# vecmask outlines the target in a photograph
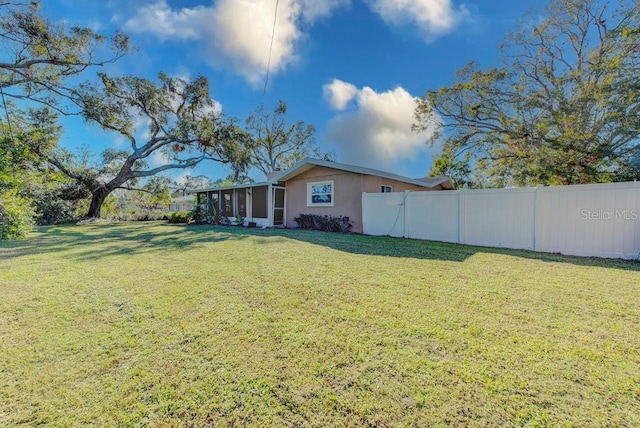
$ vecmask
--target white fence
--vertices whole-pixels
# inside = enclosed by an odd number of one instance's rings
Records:
[[[362,194],[364,234],[385,235],[484,246],[524,249],[543,252],[556,252],[573,255],[632,259],[640,256],[640,182],[527,188],[420,192]]]

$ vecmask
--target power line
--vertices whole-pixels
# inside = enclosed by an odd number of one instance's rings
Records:
[[[268,61],[265,79],[265,83],[263,93],[265,96],[268,83],[270,68],[271,58],[275,32],[277,17],[277,13],[279,0],[276,0],[273,23],[272,34],[269,51]]]

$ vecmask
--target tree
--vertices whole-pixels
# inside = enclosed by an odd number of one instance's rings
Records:
[[[247,163],[247,153],[246,148],[248,137],[234,122],[223,118],[210,98],[207,79],[201,76],[191,81],[159,74],[159,85],[149,80],[132,76],[113,78],[100,73],[101,84],[84,84],[78,89],[76,101],[83,109],[82,114],[87,121],[99,124],[102,128],[116,132],[128,140],[129,150],[110,149],[104,152],[100,168],[78,168],[64,152],[59,151],[45,155],[49,162],[90,192],[92,196],[87,217],[100,217],[100,209],[106,197],[115,189],[122,188],[130,181],[153,176],[166,170],[190,168],[205,160],[211,160],[228,164],[234,169],[244,169]],[[161,153],[167,163],[156,167],[149,167],[147,161],[152,155]],[[135,125],[142,121],[148,124],[147,132],[137,134]],[[43,115],[40,119],[44,122],[52,120],[52,116]]]
[[[19,2],[0,1],[0,88],[3,97],[19,100],[34,101],[48,106],[62,112],[69,112],[59,104],[61,99],[71,100],[76,92],[72,87],[66,86],[68,78],[79,75],[91,67],[98,67],[115,61],[130,51],[128,38],[123,33],[117,33],[108,41],[106,36],[99,34],[88,28],[74,26],[67,29],[64,24],[51,22],[39,13],[39,1]],[[104,50],[105,44],[110,49]]]
[[[193,176],[189,174],[187,174],[172,185],[172,190],[181,196],[185,195],[187,191],[192,190],[199,189],[203,189],[211,187],[213,182],[208,176],[202,175]]]
[[[79,107],[72,102],[76,92],[68,82],[90,68],[99,67],[117,60],[129,51],[128,38],[119,32],[110,39],[87,28],[67,27],[61,23],[53,23],[39,13],[39,1],[0,1],[0,105],[3,110],[0,117],[0,192],[10,195],[12,200],[33,201],[33,203],[13,203],[13,211],[23,209],[25,217],[33,218],[32,205],[36,209],[39,222],[55,222],[67,219],[67,215],[73,212],[73,203],[61,198],[68,185],[62,176],[49,168],[37,154],[51,151],[57,145],[59,130],[52,122],[43,123],[48,127],[33,126],[33,117],[38,116],[37,111],[27,107],[45,106],[60,113],[68,114],[79,113]],[[5,197],[5,204],[10,199]]]
[[[222,187],[235,185],[248,184],[255,182],[252,178],[244,174],[237,174],[231,173],[233,174],[229,174],[224,178],[220,178],[212,182],[212,186],[217,187]]]
[[[534,18],[520,24],[516,31],[507,36],[507,42],[501,47],[502,67],[482,69],[471,63],[457,73],[457,81],[453,85],[429,92],[420,100],[416,112],[418,130],[433,126],[435,118],[440,118],[439,131],[430,142],[434,143],[444,135],[443,151],[431,173],[463,173],[465,181],[472,183],[485,180],[491,185],[571,184],[610,181],[640,177],[638,165],[640,124],[640,75],[637,71],[640,57],[640,8],[632,1],[623,1],[614,9],[609,8],[612,3],[596,0],[554,0],[548,5],[543,21]],[[476,171],[476,178],[464,173],[464,169]]]
[[[247,128],[252,137],[252,144],[249,165],[258,169],[268,176],[272,172],[289,168],[298,162],[309,156],[321,157],[327,160],[332,160],[336,157],[331,153],[322,153],[315,144],[315,128],[311,125],[306,125],[301,121],[291,124],[286,121],[287,106],[284,101],[279,101],[277,107],[271,112],[267,111],[263,106],[259,107],[254,114],[250,115],[246,120]]]

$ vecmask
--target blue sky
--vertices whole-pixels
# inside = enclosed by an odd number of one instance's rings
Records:
[[[272,109],[281,98],[288,104],[288,120],[301,120],[317,127],[317,145],[338,155],[338,161],[376,168],[413,177],[426,176],[436,149],[426,146],[427,135],[416,134],[410,131],[415,97],[453,82],[456,71],[472,60],[485,66],[496,65],[497,47],[508,30],[532,8],[540,12],[542,1],[482,0],[467,3],[454,0],[279,0],[268,88],[263,92],[276,0],[121,0],[43,0],[42,12],[54,20],[62,20],[71,25],[88,26],[107,35],[117,29],[125,31],[138,51],[105,69],[110,74],[132,74],[153,78],[160,71],[179,76],[205,75],[210,80],[212,98],[221,104],[224,113],[243,120],[261,104]],[[99,154],[105,147],[123,144],[119,138],[76,119],[65,119],[66,132],[60,144],[72,148],[88,143]],[[208,163],[186,172],[192,175],[203,174],[215,179],[229,173],[219,164]],[[251,175],[258,181],[264,178],[255,170]],[[178,177],[184,171],[176,171],[171,176]]]

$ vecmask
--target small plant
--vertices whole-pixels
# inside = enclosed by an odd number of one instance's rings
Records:
[[[344,216],[335,217],[326,215],[306,214],[301,214],[293,219],[298,223],[300,229],[324,231],[329,232],[336,232],[347,233],[352,226],[349,221],[349,217],[342,217]]]
[[[180,223],[184,224],[189,223],[192,219],[193,214],[189,211],[181,211],[177,212],[172,212],[169,218],[169,223]]]
[[[202,206],[197,206],[193,208],[192,213],[192,220],[197,224],[203,224],[208,222],[207,214],[205,208]]]
[[[239,225],[243,225],[244,223],[245,218],[242,216],[239,215],[235,217],[234,224]]]
[[[228,225],[231,223],[226,216],[222,212],[217,203],[217,199],[209,204],[209,223],[216,225]]]

